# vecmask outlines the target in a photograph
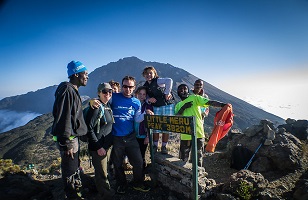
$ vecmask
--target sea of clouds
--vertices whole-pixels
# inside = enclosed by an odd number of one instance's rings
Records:
[[[306,109],[308,111],[306,107],[301,105],[302,104],[298,101],[291,101],[277,102],[272,99],[268,98],[258,98],[245,97],[243,100],[263,110],[285,119],[290,118],[298,120],[308,120],[308,112],[303,111]]]
[[[30,121],[31,120],[40,115],[42,115],[38,113],[28,112],[19,112],[8,110],[0,110],[0,133],[2,133],[24,125]]]

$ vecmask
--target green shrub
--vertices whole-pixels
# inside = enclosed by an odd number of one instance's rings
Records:
[[[241,181],[240,184],[236,190],[236,195],[238,195],[241,199],[245,200],[249,200],[253,197],[253,193],[255,190],[256,189],[252,187],[254,186],[249,185],[247,182],[243,181]]]

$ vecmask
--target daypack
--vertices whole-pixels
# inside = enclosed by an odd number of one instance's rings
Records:
[[[96,131],[95,132],[99,134],[101,121],[102,119],[105,124],[107,123],[105,113],[105,106],[104,108],[103,104],[100,104],[99,110],[99,114],[97,116],[96,121],[94,125],[94,126],[97,125],[96,127]],[[88,106],[83,109],[83,113],[84,119],[87,119],[87,115],[90,108],[90,106]],[[85,135],[80,137],[80,140],[84,142],[88,142],[88,138],[87,135]]]
[[[243,145],[239,144],[233,148],[231,156],[230,167],[231,168],[239,170],[244,169],[247,164],[252,157],[253,156],[253,152],[246,147],[242,146]]]

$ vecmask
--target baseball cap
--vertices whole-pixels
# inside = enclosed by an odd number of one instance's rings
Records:
[[[104,83],[100,83],[98,86],[97,91],[99,92],[105,90],[112,90],[112,88],[109,83],[108,83],[102,82]]]

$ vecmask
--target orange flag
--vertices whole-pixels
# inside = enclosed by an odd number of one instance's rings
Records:
[[[230,104],[226,104],[221,110],[217,112],[215,117],[214,120],[214,126],[212,132],[212,133],[206,147],[206,151],[209,152],[214,152],[217,144],[219,140],[223,138],[228,132],[231,128],[233,124],[233,116],[232,105]]]

